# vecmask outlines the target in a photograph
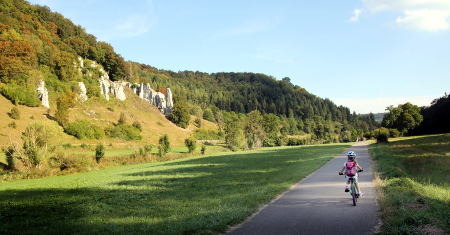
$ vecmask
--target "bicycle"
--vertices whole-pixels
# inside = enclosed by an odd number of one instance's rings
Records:
[[[357,201],[359,197],[359,193],[355,184],[355,180],[353,175],[350,175],[348,179],[349,182],[350,180],[350,185],[349,192],[352,197],[353,206],[356,206]],[[341,172],[339,172],[339,175],[345,175]],[[362,172],[362,170],[358,170],[358,172]]]

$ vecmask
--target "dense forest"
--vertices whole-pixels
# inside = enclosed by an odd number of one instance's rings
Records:
[[[50,93],[59,96],[72,89],[79,80],[86,84],[89,96],[99,96],[98,74],[81,74],[75,63],[78,57],[98,63],[108,72],[110,79],[149,83],[154,89],[170,87],[173,91],[175,103],[185,104],[191,114],[218,123],[223,130],[226,117],[232,117],[233,113],[246,114],[256,110],[262,115],[275,114],[280,121],[281,135],[309,135],[312,140],[319,142],[351,141],[376,128],[375,115],[357,115],[345,107],[335,105],[330,99],[323,99],[307,92],[304,88],[292,84],[289,78],[278,79],[263,74],[253,73],[207,73],[188,71],[176,72],[158,69],[148,65],[125,61],[120,55],[116,53],[111,45],[96,40],[95,36],[87,33],[81,26],[77,26],[60,14],[52,12],[48,7],[31,5],[23,0],[1,0],[0,5],[0,92],[14,103],[37,107],[36,85],[38,80],[45,80]]]
[[[431,105],[427,107],[424,107],[420,110],[423,117],[423,121],[421,123],[418,127],[414,129],[412,133],[418,135],[427,134],[450,133],[450,95],[446,94],[445,95],[432,101]]]
[[[292,135],[305,134],[311,134],[317,139],[322,139],[326,142],[355,140],[358,136],[361,137],[366,132],[373,130],[378,125],[373,114],[365,115],[359,115],[350,112],[348,108],[335,105],[330,99],[323,99],[311,94],[298,85],[293,85],[288,77],[279,80],[267,75],[255,73],[214,73],[210,74],[201,72],[185,71],[176,72],[158,69],[144,64],[129,62],[132,76],[134,81],[143,82],[148,82],[156,87],[170,87],[174,92],[175,100],[187,102],[191,107],[191,114],[196,115],[196,110],[202,110],[204,118],[213,121],[219,121],[207,117],[211,110],[214,114],[219,110],[238,113],[248,113],[256,109],[263,114],[275,114],[281,118],[282,123],[291,123],[283,125],[286,134]]]

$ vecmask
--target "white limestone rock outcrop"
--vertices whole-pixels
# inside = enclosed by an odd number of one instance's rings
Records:
[[[122,101],[126,100],[126,96],[124,91],[124,87],[126,83],[124,82],[116,81],[114,82],[110,82],[110,91],[118,100]]]
[[[167,108],[165,96],[164,94],[160,92],[156,92],[155,98],[154,103],[155,101],[155,106],[159,109],[161,113],[166,114],[166,108]]]
[[[153,90],[148,83],[145,84],[143,83],[139,84],[129,84],[130,87],[132,87],[134,93],[138,95],[141,99],[148,101],[151,104],[157,107],[160,111],[162,113],[167,116],[172,112],[173,106],[173,96],[171,91],[169,87],[166,90],[166,96],[164,93]]]
[[[168,113],[165,115],[169,115],[172,112],[174,104],[173,101],[173,96],[170,88],[167,88],[166,91],[167,95],[166,102],[166,108],[165,113]]]
[[[79,86],[79,90],[80,92],[77,99],[79,100],[77,101],[83,102],[87,101],[88,97],[87,95],[87,91],[84,83],[83,82],[79,82],[78,84]]]
[[[40,81],[38,87],[37,86],[38,97],[41,101],[42,106],[47,107],[45,108],[50,108],[49,101],[48,91],[45,86],[45,81],[41,80]]]
[[[101,94],[106,100],[109,100],[110,84],[111,82],[108,77],[101,76],[99,79],[99,82]]]

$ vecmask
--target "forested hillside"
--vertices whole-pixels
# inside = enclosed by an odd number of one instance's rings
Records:
[[[133,62],[126,62],[108,43],[96,41],[95,36],[88,34],[81,26],[77,26],[60,14],[52,12],[46,7],[31,5],[23,0],[2,0],[0,6],[0,92],[14,103],[30,106],[39,106],[36,91],[36,84],[41,80],[45,81],[51,97],[54,101],[76,90],[78,82],[85,82],[88,97],[97,97],[101,100],[98,79],[102,75],[94,71],[83,71],[77,66],[78,56],[90,63],[97,63],[103,67],[111,80],[123,80],[135,83],[148,83],[155,89],[170,87],[173,91],[175,106],[182,106],[191,114],[217,123],[223,132],[226,128],[227,118],[237,116],[236,120],[242,124],[244,120],[241,116],[257,109],[262,115],[274,114],[275,118],[272,123],[281,135],[305,135],[315,142],[351,141],[371,130],[377,125],[372,115],[364,117],[351,113],[348,108],[335,105],[332,101],[315,96],[299,86],[291,83],[289,77],[278,80],[270,76],[254,73],[207,73],[187,71],[179,72],[160,70],[150,66]],[[271,115],[265,118],[269,120]]]

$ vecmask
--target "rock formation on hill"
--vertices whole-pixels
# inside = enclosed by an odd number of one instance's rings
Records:
[[[83,82],[79,82],[78,84],[79,86],[79,90],[80,92],[77,99],[79,100],[77,101],[83,102],[87,101],[88,98],[86,92],[87,94],[87,91],[84,83]]]
[[[159,91],[153,90],[148,83],[134,84],[123,81],[111,81],[108,74],[101,65],[97,64],[95,61],[85,60],[78,56],[78,61],[74,63],[74,66],[78,68],[80,76],[87,76],[92,77],[97,71],[99,75],[98,81],[101,95],[107,100],[109,100],[111,94],[112,95],[119,100],[122,101],[126,100],[126,95],[124,90],[126,86],[133,90],[134,93],[151,104],[156,106],[160,111],[162,113],[167,116],[171,114],[173,107],[173,95],[170,88],[163,89]],[[48,96],[48,92],[45,86],[45,82],[41,80],[37,89],[39,94],[39,98],[42,102],[42,106],[49,108]],[[84,102],[88,99],[86,85],[82,82],[78,82],[79,89],[79,93],[77,98],[80,102]]]
[[[172,92],[170,88],[163,89],[156,91],[152,89],[149,83],[134,84],[122,81],[111,81],[107,72],[103,68],[102,66],[93,61],[88,61],[88,63],[79,56],[78,61],[75,65],[79,70],[82,77],[83,75],[83,69],[88,77],[93,75],[92,70],[93,69],[97,71],[100,75],[98,79],[101,95],[108,101],[111,95],[121,101],[127,100],[124,89],[126,86],[132,89],[134,93],[144,100],[157,107],[161,113],[167,116],[171,114],[174,106]],[[43,106],[49,109],[49,102],[48,91],[45,86],[45,82],[41,80],[37,88],[38,94]],[[78,82],[79,89],[79,93],[77,97],[77,101],[84,102],[88,99],[86,86],[85,86],[84,82]],[[88,66],[91,70],[85,70]]]
[[[128,84],[130,88],[132,88],[134,93],[138,95],[141,99],[143,99],[147,101],[151,104],[156,106],[160,111],[162,113],[167,116],[172,112],[173,106],[173,96],[171,91],[169,87],[165,89],[166,93],[158,92],[152,89],[148,83],[145,84],[143,83],[139,84]]]
[[[107,100],[109,100],[110,85],[111,81],[103,76],[102,75],[99,79],[100,91],[103,97]]]
[[[45,108],[50,108],[49,104],[49,100],[48,91],[45,86],[45,81],[41,80],[40,81],[38,87],[37,86],[38,97],[41,101],[42,106],[47,107]]]
[[[96,70],[100,74],[99,81],[100,90],[103,97],[107,100],[109,100],[111,94],[118,99],[122,101],[126,100],[126,96],[124,90],[125,82],[117,81],[111,81],[108,74],[101,65],[98,64],[94,61],[87,60],[86,62],[82,57],[78,57],[78,63],[75,64],[79,71],[81,76],[83,76],[83,70],[88,68],[91,70]],[[88,70],[86,73],[87,76],[92,76],[93,72]]]

